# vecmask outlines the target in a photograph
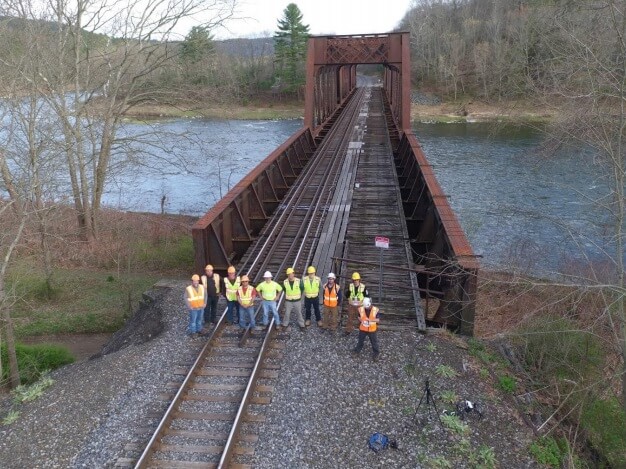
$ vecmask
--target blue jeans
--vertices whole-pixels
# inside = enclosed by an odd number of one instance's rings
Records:
[[[239,308],[239,313],[240,319],[239,323],[240,327],[245,328],[249,325],[253,329],[255,326],[255,309],[254,305],[248,307],[244,307],[240,305]]]
[[[271,310],[274,318],[274,320],[277,326],[281,324],[278,312],[277,307],[276,301],[263,300],[262,304],[263,308],[263,325],[265,326],[269,323],[268,316],[268,311]]]
[[[226,320],[230,322],[231,323],[237,323],[239,320],[239,303],[236,301],[227,301],[227,303]]]
[[[204,309],[190,309],[189,312],[189,325],[187,331],[189,334],[198,333],[202,330],[204,317]]]

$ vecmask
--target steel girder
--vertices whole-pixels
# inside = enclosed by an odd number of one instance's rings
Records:
[[[472,335],[473,331],[478,270],[479,266],[473,251],[432,170],[415,136],[407,132],[403,136],[395,153],[395,162],[410,242],[416,264],[422,265],[426,268],[418,274],[420,285],[435,294],[441,300],[433,321],[456,326],[462,334]]]
[[[219,273],[225,273],[227,267],[237,261],[246,251],[277,207],[315,150],[315,143],[309,128],[302,128],[269,155],[224,196],[216,205],[192,226],[192,235],[194,243],[196,272],[200,273],[204,271],[204,266],[210,262]]]

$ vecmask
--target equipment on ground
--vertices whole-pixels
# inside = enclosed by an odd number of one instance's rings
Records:
[[[312,274],[310,273],[315,274],[316,272],[316,271],[315,267],[311,266],[309,266],[307,270],[307,274]]]
[[[288,275],[291,274],[295,272],[293,268],[289,267],[291,268],[287,268],[286,270],[286,274]]]
[[[332,279],[336,279],[336,278],[335,274],[331,272],[331,273],[328,274],[327,278]]]
[[[415,420],[418,412],[425,397],[426,397],[426,406],[428,410],[428,415],[430,419],[431,410],[430,405],[434,407],[435,412],[442,428],[444,428],[434,397],[432,394],[429,383],[429,378],[425,378],[425,385],[423,393],[420,399],[414,415],[413,420]]]
[[[481,420],[483,417],[483,409],[482,405],[478,402],[472,402],[468,400],[461,400],[456,403],[456,414],[461,420],[465,419],[466,415],[477,414],[478,416],[478,420]]]
[[[352,275],[352,280],[360,280],[361,278],[359,273],[358,272],[354,272]]]
[[[231,274],[232,273],[236,273],[236,270],[234,266],[229,266],[227,270],[227,273]]]
[[[370,436],[368,441],[368,445],[370,449],[377,453],[381,451],[390,447],[394,449],[398,449],[398,445],[396,440],[390,438],[386,435],[376,432]]]
[[[213,270],[213,266],[211,264],[207,264],[205,267],[205,270]]]
[[[270,271],[266,271],[263,276],[263,278],[272,278],[272,275]]]
[[[372,304],[372,302],[370,298],[367,297],[363,299],[363,307],[366,308],[370,308]]]

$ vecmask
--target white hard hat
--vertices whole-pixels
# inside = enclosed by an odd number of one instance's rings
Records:
[[[371,299],[367,297],[363,299],[363,306],[366,308],[370,308],[372,304]]]
[[[263,278],[272,278],[272,275],[270,271],[266,271],[264,274]]]
[[[335,274],[331,272],[331,273],[328,274],[327,278],[331,278],[334,279],[336,278]]]

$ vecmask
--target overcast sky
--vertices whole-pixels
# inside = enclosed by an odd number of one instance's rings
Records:
[[[277,30],[277,21],[283,17],[283,11],[288,4],[293,2],[298,6],[303,15],[303,23],[310,26],[309,32],[313,35],[336,34],[354,34],[385,33],[395,28],[408,10],[414,0],[258,0],[238,0],[237,16],[245,19],[230,20],[227,24],[228,30],[213,31],[215,38],[220,39],[240,37],[253,37],[271,35]]]

